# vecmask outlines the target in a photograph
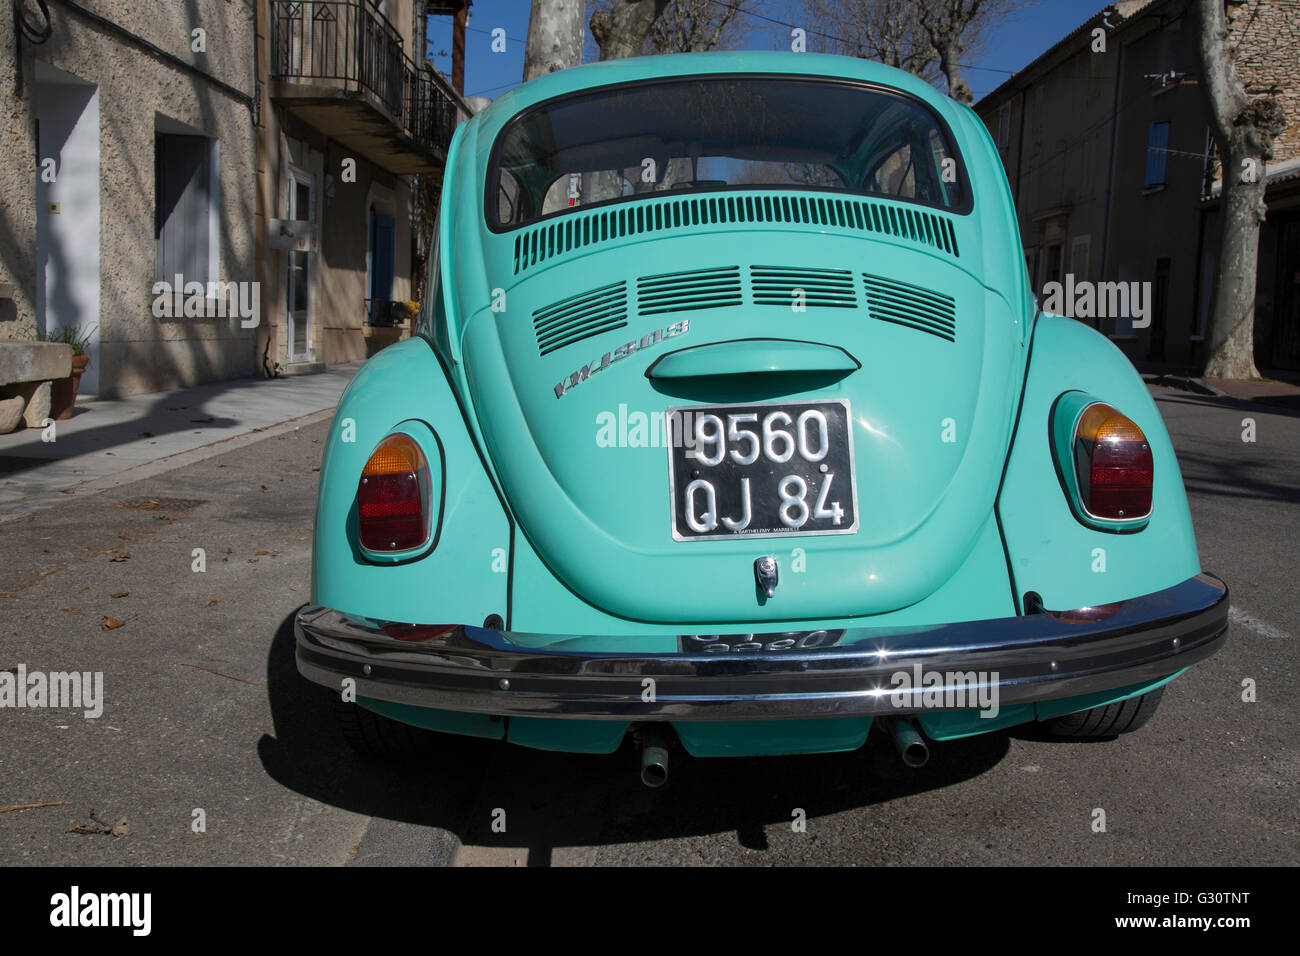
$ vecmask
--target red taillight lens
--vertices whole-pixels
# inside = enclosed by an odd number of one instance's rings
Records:
[[[1082,504],[1091,517],[1113,520],[1138,520],[1150,515],[1152,504],[1153,464],[1149,443],[1136,424],[1109,405],[1096,403],[1085,409],[1076,427],[1074,439],[1076,473]]]
[[[363,548],[376,553],[391,553],[407,551],[424,545],[429,537],[429,479],[426,459],[416,442],[407,435],[396,434],[384,439],[376,448],[365,465],[358,488],[358,501],[360,541]]]

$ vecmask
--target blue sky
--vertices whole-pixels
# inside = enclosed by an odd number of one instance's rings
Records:
[[[977,98],[988,93],[1106,5],[1105,0],[1037,0],[992,28],[982,48],[968,55],[967,61],[980,69],[967,69],[964,76]],[[466,43],[466,94],[495,97],[521,81],[530,5],[529,0],[473,0]],[[436,66],[449,76],[451,69],[451,19],[446,17],[429,18],[429,54]],[[747,18],[746,49],[777,49],[778,40],[789,36],[789,28],[754,18]],[[760,8],[770,18],[800,25],[799,4],[794,0],[769,0]],[[507,38],[505,53],[493,53],[491,31],[498,27],[505,29]],[[597,50],[588,36],[588,59],[596,59]]]

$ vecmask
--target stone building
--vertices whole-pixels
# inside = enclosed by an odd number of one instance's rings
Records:
[[[16,0],[16,16],[0,15],[0,79],[8,88],[0,104],[0,339],[53,333],[74,324],[89,341],[90,363],[81,381],[82,394],[120,395],[253,374],[256,330],[238,314],[238,284],[254,281],[253,180],[256,173],[254,27],[254,0],[190,0],[186,3],[131,0],[47,0],[48,18],[35,0]],[[160,284],[180,274],[190,284],[189,313],[174,314],[175,296],[159,301]],[[215,315],[228,310],[233,292],[237,315]]]
[[[462,97],[424,60],[425,15],[457,17],[457,71],[463,75],[465,0],[12,0],[0,18],[0,79],[14,92],[0,97],[0,340],[49,337],[72,325],[88,342],[89,363],[80,392],[110,397],[318,366],[360,357],[403,334],[391,302],[410,300],[418,207],[417,174],[438,181],[451,131],[470,110]]]
[[[1041,302],[1048,283],[1137,282],[1150,294],[1143,314],[1076,315],[1109,334],[1137,365],[1155,369],[1191,369],[1201,361],[1218,237],[1217,172],[1198,73],[1197,32],[1185,0],[1122,0],[1100,11],[975,105],[999,148],[1016,202],[1026,263]],[[1256,363],[1262,369],[1300,369],[1300,70],[1300,0],[1248,0],[1228,3],[1240,71],[1250,93],[1271,92],[1280,99],[1290,121],[1266,170],[1268,217],[1262,229],[1257,276]]]
[[[257,42],[263,72],[257,200],[258,279],[261,284],[265,322],[259,360],[271,375],[362,358],[410,332],[402,304],[419,298],[412,284],[419,216],[416,175],[439,182],[453,128],[472,111],[459,92],[424,60],[425,15],[454,15],[462,39],[467,2],[460,0],[263,0],[258,5]]]

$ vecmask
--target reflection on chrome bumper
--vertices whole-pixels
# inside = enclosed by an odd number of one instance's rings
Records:
[[[523,645],[504,632],[468,626],[432,627],[357,621],[325,607],[305,606],[295,617],[298,669],[310,680],[334,688],[352,677],[358,696],[445,710],[491,714],[634,720],[730,720],[899,714],[932,708],[894,705],[891,676],[901,671],[975,674],[1002,706],[1100,692],[1165,677],[1216,652],[1227,634],[1227,586],[1211,575],[1201,574],[1170,588],[1108,606],[917,628],[857,628],[844,631],[834,646],[798,647],[798,634],[770,636],[795,639],[795,646],[772,651],[772,640],[751,642],[760,650],[684,651],[677,653],[580,652]],[[649,681],[653,677],[653,700],[643,700]],[[635,639],[611,636],[609,647]]]

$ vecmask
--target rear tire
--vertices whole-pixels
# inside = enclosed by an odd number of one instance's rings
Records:
[[[1050,736],[1079,739],[1095,739],[1112,737],[1137,730],[1146,724],[1156,711],[1164,691],[1163,686],[1143,695],[1079,712],[1042,721],[1041,725]]]
[[[354,703],[342,701],[336,696],[333,702],[333,709],[339,729],[346,743],[355,751],[365,756],[390,758],[411,756],[429,750],[432,736],[429,732],[378,714]]]

